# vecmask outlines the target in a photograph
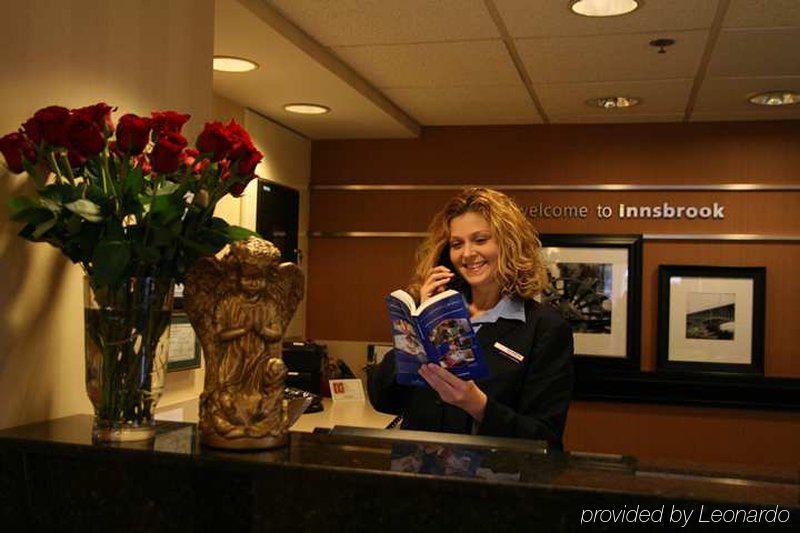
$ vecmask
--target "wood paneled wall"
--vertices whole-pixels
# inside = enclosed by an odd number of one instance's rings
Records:
[[[312,185],[374,184],[393,185],[498,185],[636,183],[657,185],[727,183],[800,184],[800,121],[785,122],[428,128],[418,140],[391,140],[318,141],[312,147]],[[534,221],[542,233],[740,233],[800,236],[800,192],[566,191],[508,191],[521,205],[586,205],[589,209],[586,219],[538,219]],[[590,404],[576,402],[568,425],[567,445],[577,450],[615,451],[621,433],[629,435],[624,452],[649,456],[663,454],[688,459],[758,462],[739,453],[767,440],[780,449],[773,452],[777,463],[799,462],[799,443],[785,438],[788,433],[800,434],[800,415],[637,405]],[[408,282],[419,238],[348,238],[312,237],[309,250],[308,335],[312,338],[373,341],[389,341],[383,296]],[[768,243],[647,241],[644,248],[642,324],[642,369],[651,371],[655,365],[657,309],[657,269],[659,264],[693,264],[767,267],[766,375],[800,378],[800,347],[794,340],[793,317],[800,309],[800,243]],[[311,232],[385,231],[424,231],[432,215],[456,191],[363,191],[319,190],[311,191]],[[667,201],[673,205],[725,205],[724,220],[668,220],[597,218],[596,205],[657,205]],[[689,438],[676,438],[675,421],[683,412],[691,421]],[[648,445],[650,438],[667,442],[663,447]],[[646,429],[647,438],[635,438],[636,428]],[[741,441],[735,445],[725,441],[733,436]]]

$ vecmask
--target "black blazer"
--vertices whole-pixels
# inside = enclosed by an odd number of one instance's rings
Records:
[[[554,309],[531,300],[525,300],[526,322],[500,318],[493,324],[484,324],[476,334],[490,371],[490,376],[475,383],[487,395],[488,399],[483,420],[477,427],[477,434],[545,440],[554,448],[561,448],[568,407],[572,395],[573,373],[573,339],[571,326]],[[473,433],[473,419],[465,411],[441,401],[434,390],[396,384],[395,353],[391,351],[385,355],[379,366],[370,372],[368,383],[369,398],[377,411],[403,415],[402,429],[463,433]],[[525,357],[521,363],[514,362],[493,346],[498,342]]]

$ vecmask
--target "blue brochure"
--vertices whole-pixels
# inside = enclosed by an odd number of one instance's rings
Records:
[[[412,297],[406,291],[398,290],[393,292],[386,298],[389,316],[391,321],[394,347],[396,352],[397,382],[404,385],[430,386],[417,372],[422,363],[436,363],[460,378],[466,380],[476,380],[488,376],[488,370],[469,319],[469,313],[461,293],[453,290],[447,290],[431,298],[417,308]]]

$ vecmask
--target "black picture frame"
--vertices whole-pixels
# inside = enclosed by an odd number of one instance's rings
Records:
[[[192,334],[194,335],[194,351],[190,358],[175,355],[172,344],[170,347],[167,364],[167,372],[172,372],[193,369],[197,369],[201,367],[202,351],[198,337],[192,328]],[[171,319],[170,327],[177,325],[183,326],[188,325],[191,329],[191,325],[187,314],[181,313],[174,313]],[[170,333],[170,343],[172,343],[173,330]]]
[[[747,267],[684,265],[660,265],[658,273],[659,288],[657,372],[667,372],[764,375],[764,348],[766,267]],[[671,327],[670,318],[674,305],[678,305],[675,288],[685,278],[698,278],[739,280],[744,279],[752,280],[752,308],[748,313],[751,318],[749,335],[746,334],[744,345],[749,347],[750,362],[738,363],[714,361],[715,355],[710,353],[707,360],[677,360],[671,345]],[[740,326],[735,322],[725,332],[723,326],[732,323],[721,323],[722,318],[703,315],[717,309],[721,313],[732,313],[727,317],[735,320],[735,309],[740,303],[738,294],[720,293],[720,298],[734,295],[734,302],[730,305],[725,298],[718,300],[724,305],[690,313],[696,317],[692,320],[687,310],[690,303],[685,299],[683,314],[686,318],[685,332],[691,327],[697,330],[699,323],[703,326],[702,335],[710,335],[708,342],[697,333],[686,343],[694,343],[702,349],[713,349],[713,342],[735,340],[735,331]],[[721,335],[731,335],[730,340]],[[676,315],[682,310],[675,308]],[[729,346],[720,344],[720,348]],[[748,335],[750,342],[746,341]]]
[[[642,278],[643,236],[638,234],[541,234],[540,238],[543,248],[587,248],[601,251],[624,249],[627,253],[627,283],[625,287],[626,301],[624,353],[618,353],[611,356],[588,353],[581,353],[576,342],[575,362],[580,369],[619,370],[638,371],[640,367]]]

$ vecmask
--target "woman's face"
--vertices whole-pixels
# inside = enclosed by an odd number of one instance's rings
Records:
[[[489,222],[480,214],[473,212],[468,212],[451,220],[449,227],[449,236],[450,259],[457,270],[473,289],[480,288],[485,288],[496,284],[496,277],[499,254],[499,248]]]

